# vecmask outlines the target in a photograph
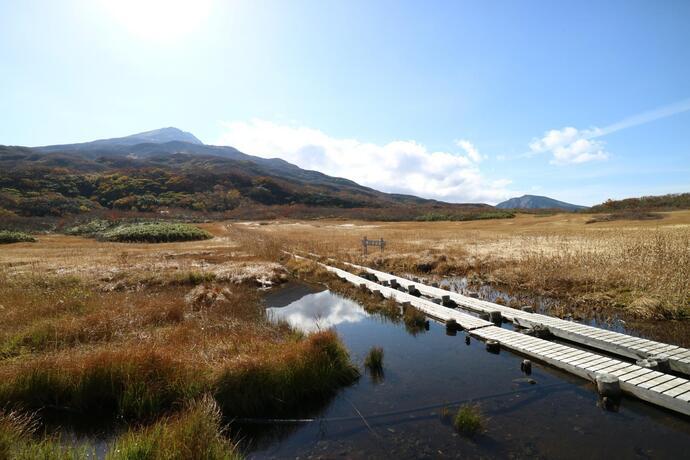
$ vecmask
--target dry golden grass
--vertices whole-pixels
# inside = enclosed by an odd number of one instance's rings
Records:
[[[649,221],[629,221],[621,220],[585,225],[591,214],[519,215],[513,219],[461,222],[354,222],[332,221],[302,222],[273,222],[266,225],[244,224],[246,228],[271,236],[286,248],[363,263],[385,269],[403,272],[442,275],[466,275],[519,292],[547,295],[566,300],[582,309],[597,307],[618,307],[625,314],[635,318],[657,319],[666,318],[682,319],[690,316],[690,211],[663,213],[664,219]],[[386,239],[387,245],[384,254],[371,247],[369,256],[363,256],[359,242],[363,236]]]
[[[152,422],[175,411],[204,394],[212,394],[227,417],[289,414],[324,400],[339,387],[350,383],[359,376],[334,332],[326,331],[305,337],[283,324],[273,324],[266,318],[259,288],[284,281],[289,273],[279,262],[280,249],[262,236],[218,223],[204,226],[217,237],[201,242],[154,244],[108,243],[74,236],[54,235],[43,236],[32,246],[22,243],[5,247],[0,254],[0,407],[79,414],[104,420],[118,417],[133,423]],[[157,433],[152,427],[147,436]]]

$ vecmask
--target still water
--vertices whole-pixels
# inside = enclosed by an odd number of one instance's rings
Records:
[[[284,320],[305,332],[334,327],[349,350],[352,359],[361,369],[365,355],[372,346],[381,346],[385,351],[383,380],[376,379],[364,372],[357,383],[341,391],[316,414],[311,422],[244,428],[243,445],[250,458],[525,458],[563,458],[567,459],[614,458],[686,458],[690,442],[690,420],[633,399],[623,399],[619,412],[609,412],[599,408],[597,395],[589,383],[535,362],[530,377],[520,372],[521,357],[504,350],[497,355],[486,352],[483,343],[472,339],[467,346],[464,332],[449,337],[444,327],[432,322],[428,331],[412,335],[401,325],[368,313],[357,303],[323,289],[301,284],[289,284],[268,294],[266,298],[267,312],[272,318]],[[453,415],[460,403],[478,403],[486,418],[486,432],[469,439],[457,434],[444,414],[447,406]]]

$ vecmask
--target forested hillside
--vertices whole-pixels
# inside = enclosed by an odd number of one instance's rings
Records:
[[[594,206],[590,209],[593,212],[609,212],[638,210],[645,211],[670,211],[682,209],[690,209],[690,193],[682,193],[680,194],[670,194],[658,196],[646,196],[638,198],[630,198],[619,200],[608,200],[601,204]]]

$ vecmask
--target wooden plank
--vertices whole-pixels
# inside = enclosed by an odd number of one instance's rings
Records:
[[[651,371],[644,374],[641,374],[633,379],[626,379],[625,381],[631,385],[641,385],[641,384],[658,378],[666,374],[664,374],[658,371]]]
[[[572,355],[561,360],[568,364],[572,364],[583,359],[590,359],[595,356],[597,356],[591,353],[587,352],[583,352],[576,355]]]
[[[651,391],[655,391],[661,393],[674,388],[680,385],[688,382],[687,380],[679,377],[676,377],[671,380],[649,388]]]
[[[603,361],[608,358],[598,355],[592,354],[592,356],[583,358],[571,363],[571,364],[575,366],[579,366],[583,367],[590,366],[597,364]]]
[[[672,359],[675,360],[687,361],[690,360],[690,350],[686,350],[685,352],[676,354],[677,353],[674,353]]]
[[[660,343],[656,341],[657,345],[653,347],[649,347],[649,352],[654,355],[659,354],[668,354],[668,352],[672,351],[680,347],[678,347],[678,346]]]
[[[569,351],[569,347],[559,346],[556,348],[545,351],[538,352],[536,353],[540,354],[545,357],[553,358],[557,358],[563,355]]]
[[[688,350],[683,348],[679,348],[676,350],[674,350],[668,353],[669,358],[675,359],[682,360],[686,358],[690,358],[690,350]]]
[[[544,343],[536,346],[533,349],[534,352],[539,353],[545,353],[545,352],[553,350],[564,346],[559,344],[558,344],[544,340]]]
[[[609,367],[613,364],[617,363],[619,361],[612,359],[608,359],[608,360],[596,365],[590,367],[586,367],[587,370],[593,372],[599,371],[601,369],[605,369],[603,368]]]
[[[606,367],[598,369],[597,372],[600,373],[610,373],[622,368],[630,366],[629,365],[629,363],[618,361],[617,361]]]
[[[620,378],[623,376],[638,370],[641,368],[638,366],[625,363],[626,365],[616,370],[606,372]]]
[[[641,388],[646,389],[656,386],[669,381],[675,378],[675,376],[666,374],[662,374],[662,375],[656,378],[637,385]]]
[[[560,360],[574,353],[576,350],[571,348],[562,346],[557,349],[543,353],[542,354],[547,357]]]
[[[629,373],[620,375],[618,378],[621,380],[629,381],[630,380],[637,378],[654,371],[645,367],[634,366],[637,368],[637,369]]]
[[[667,395],[673,397],[680,395],[688,391],[690,391],[690,382],[685,381],[687,382],[664,392]]]
[[[618,343],[620,346],[624,346],[630,348],[634,348],[645,344],[649,342],[647,339],[645,339],[637,337],[633,337],[627,336],[629,337],[625,338]]]

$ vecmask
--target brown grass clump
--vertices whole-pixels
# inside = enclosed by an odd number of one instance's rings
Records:
[[[405,309],[403,316],[403,320],[407,331],[413,334],[417,334],[425,330],[427,321],[426,317],[423,312],[413,307],[409,307]]]
[[[123,347],[119,349],[90,352],[51,355],[5,366],[0,374],[3,378],[0,384],[0,405],[17,405],[29,409],[43,409],[66,410],[96,417],[109,417],[118,416],[133,420],[148,418],[171,408],[186,397],[193,396],[203,389],[205,381],[197,375],[200,370],[174,359],[169,354],[148,348]]]
[[[304,411],[333,394],[334,389],[352,383],[359,375],[357,369],[350,364],[348,353],[338,340],[334,331],[324,331],[309,335],[306,339],[297,343],[291,347],[282,347],[280,351],[265,356],[263,360],[251,360],[229,363],[219,372],[214,384],[215,396],[225,413],[235,416],[250,416],[285,415],[291,413]]]

